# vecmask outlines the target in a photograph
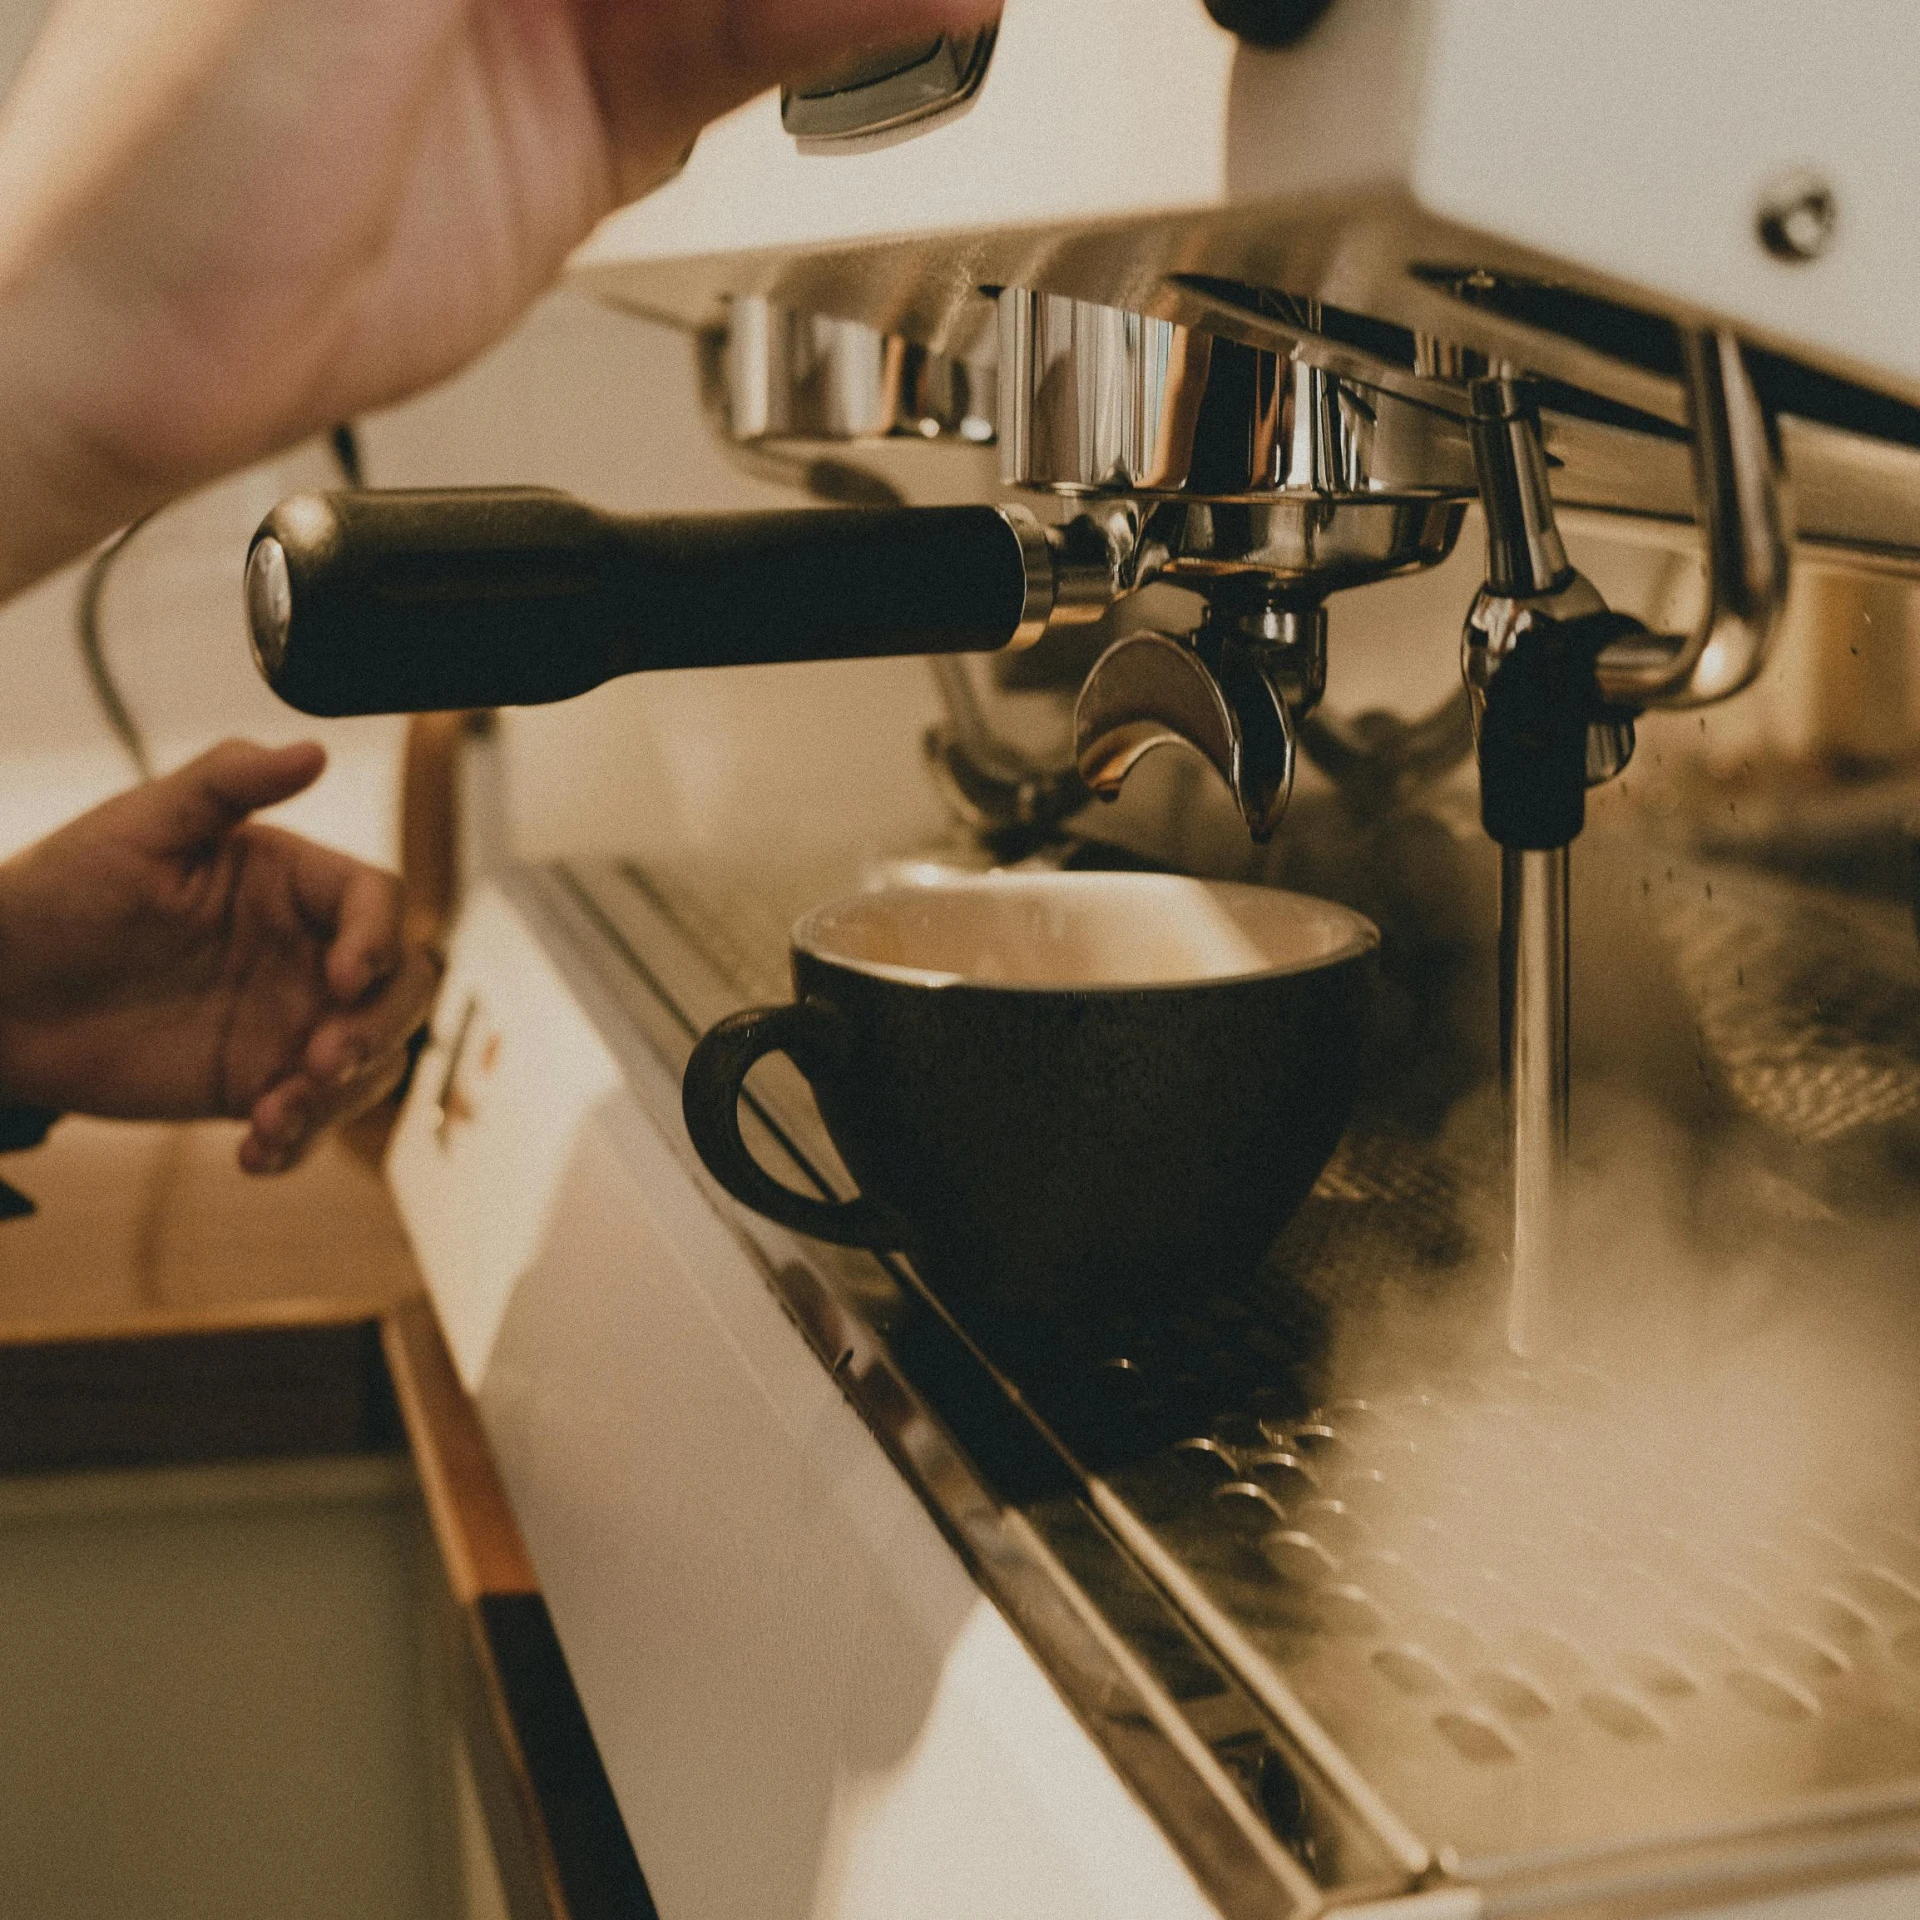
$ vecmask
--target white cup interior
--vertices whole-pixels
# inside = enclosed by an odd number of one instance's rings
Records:
[[[1304,972],[1352,957],[1378,945],[1378,930],[1359,913],[1312,896],[1238,884],[1141,873],[995,874],[927,885],[898,886],[837,900],[806,915],[792,931],[795,948],[857,971],[929,986],[969,983],[1040,990],[1166,987]]]

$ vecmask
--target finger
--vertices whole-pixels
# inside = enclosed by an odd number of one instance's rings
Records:
[[[319,1023],[309,1040],[301,1065],[318,1085],[329,1086],[353,1080],[371,1062],[396,1046],[402,1046],[426,1017],[438,986],[441,970],[438,959],[421,948],[408,951],[383,988],[369,999]]]
[[[353,1120],[391,1098],[404,1080],[412,1063],[409,1051],[404,1046],[381,1059],[358,1081],[342,1092],[342,1098],[331,1114],[328,1125],[338,1126]]]
[[[354,1006],[397,972],[403,960],[403,889],[397,876],[303,839],[291,847],[295,900],[304,919],[325,937],[325,975],[329,993],[339,1006]]]
[[[313,784],[325,767],[325,750],[314,741],[274,749],[238,739],[222,742],[175,772],[153,782],[143,795],[159,842],[170,850],[185,851],[220,840],[252,812],[290,798]]]
[[[359,1114],[391,1095],[406,1074],[410,1056],[404,1045],[380,1055],[350,1081],[322,1088],[305,1075],[292,1076],[257,1102],[247,1140],[259,1151],[263,1171],[283,1170],[298,1163],[327,1129]]]
[[[404,899],[399,877],[328,846],[271,827],[252,829],[285,874],[296,913],[321,948],[328,994],[337,1005],[353,1005],[395,972],[402,958]]]
[[[260,1174],[283,1173],[298,1162],[315,1132],[324,1091],[303,1074],[293,1074],[274,1085],[259,1097],[249,1115],[249,1128],[238,1149],[238,1162],[245,1172]]]
[[[244,1171],[257,1174],[279,1174],[299,1164],[327,1128],[354,1117],[389,1097],[400,1084],[409,1063],[404,1045],[376,1058],[352,1081],[323,1087],[304,1074],[293,1074],[262,1095],[249,1116],[249,1129],[239,1145],[238,1161]]]

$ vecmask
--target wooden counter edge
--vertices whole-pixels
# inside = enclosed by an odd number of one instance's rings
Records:
[[[423,1297],[398,1303],[379,1316],[381,1347],[422,1489],[422,1494],[455,1600],[462,1606],[475,1606],[484,1595],[536,1594],[539,1585],[471,1400],[459,1378],[430,1303]]]
[[[475,1777],[512,1915],[524,1920],[657,1920],[656,1911],[471,1398],[460,1381],[430,1301],[423,1297],[391,1306],[378,1318],[382,1354],[452,1599],[463,1622],[473,1681],[461,1704],[471,1732]]]

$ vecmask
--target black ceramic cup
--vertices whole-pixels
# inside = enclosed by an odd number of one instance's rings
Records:
[[[935,1292],[1000,1310],[1056,1312],[1090,1298],[1177,1291],[1251,1270],[1309,1191],[1346,1125],[1367,1027],[1378,932],[1365,918],[1324,900],[1275,890],[1138,872],[990,876],[853,895],[808,914],[792,931],[793,1003],[744,1011],[719,1022],[697,1043],[682,1083],[686,1124],[705,1165],[737,1200],[819,1240],[908,1253]],[[801,1195],[771,1177],[750,1154],[739,1129],[738,1100],[754,1062],[784,1051],[805,1075],[859,1196],[842,1202]]]

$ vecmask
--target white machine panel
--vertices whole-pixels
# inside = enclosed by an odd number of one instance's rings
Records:
[[[1732,9],[1617,0],[1546,9],[1517,0],[1338,0],[1300,46],[1279,52],[1246,48],[1211,23],[1198,0],[1008,0],[992,67],[970,111],[903,143],[862,153],[798,153],[768,95],[708,131],[679,179],[608,221],[575,259],[578,276],[615,299],[692,321],[722,293],[771,291],[833,312],[861,302],[859,253],[928,252],[957,267],[956,237],[996,236],[980,266],[1001,279],[1139,307],[1169,269],[1251,279],[1368,308],[1386,273],[1410,264],[1518,266],[1671,313],[1709,315],[1873,381],[1920,391],[1920,251],[1908,213],[1920,191],[1920,13],[1900,0],[1844,0],[1813,10],[1782,0]],[[1783,262],[1760,244],[1757,210],[1774,184],[1803,169],[1828,185],[1838,211],[1832,244],[1817,259]],[[831,256],[832,276],[809,278],[792,263]],[[1168,216],[1187,229],[1170,247]]]
[[[1900,0],[1839,0],[1827,5],[1674,6],[1659,0],[1620,0],[1543,11],[1523,0],[1449,0],[1439,9],[1426,72],[1412,192],[1431,211],[1660,295],[1664,304],[1726,316],[1872,375],[1920,378],[1920,243],[1911,214],[1920,174],[1920,11]],[[1782,261],[1757,242],[1756,211],[1773,184],[1803,170],[1827,182],[1837,209],[1833,243],[1817,260]]]

